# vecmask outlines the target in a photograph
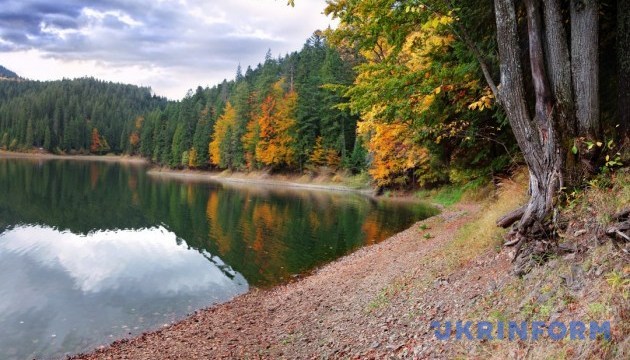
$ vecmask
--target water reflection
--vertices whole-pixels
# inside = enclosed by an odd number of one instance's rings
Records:
[[[0,158],[0,358],[23,358],[86,350],[115,337],[156,327],[172,318],[232,297],[247,290],[248,284],[261,287],[274,285],[365,245],[380,241],[420,219],[435,214],[435,209],[422,205],[378,201],[354,194],[281,189],[272,187],[174,181],[150,177],[142,165],[70,161],[38,161]]]
[[[60,356],[66,351],[87,350],[96,345],[95,340],[104,343],[123,336],[161,325],[202,307],[227,300],[248,290],[248,285],[244,278],[227,266],[218,258],[189,249],[183,242],[177,243],[175,234],[161,227],[133,230],[95,231],[85,235],[78,235],[42,226],[17,226],[0,234],[0,329],[0,359]]]

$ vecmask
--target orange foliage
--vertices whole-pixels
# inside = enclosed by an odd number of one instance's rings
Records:
[[[340,162],[340,157],[338,153],[335,149],[325,148],[322,144],[322,136],[316,138],[315,145],[309,159],[310,163],[317,166],[326,166],[337,167]]]
[[[110,150],[108,143],[104,137],[101,137],[97,128],[93,128],[91,136],[91,140],[90,151],[93,153],[102,153]]]
[[[310,162],[315,165],[318,166],[324,165],[326,161],[326,151],[323,146],[322,143],[322,137],[320,136],[316,138],[316,140],[315,145],[309,159]]]
[[[222,166],[221,151],[221,144],[225,141],[231,141],[231,139],[227,139],[226,136],[230,128],[236,127],[236,111],[233,107],[230,102],[227,102],[223,115],[219,117],[214,126],[213,140],[210,142],[209,147],[210,160],[213,165]]]
[[[100,151],[101,147],[100,136],[97,128],[93,128],[91,136],[91,142],[90,151],[94,153]]]
[[[140,137],[137,131],[133,131],[130,136],[129,138],[129,142],[132,147],[135,148],[137,147],[140,141]]]
[[[261,106],[261,111],[260,115],[257,119],[260,133],[260,139],[256,145],[256,159],[266,165],[292,165],[295,161],[295,152],[291,145],[295,140],[295,128],[296,122],[295,115],[295,111],[297,103],[297,93],[292,90],[285,94],[283,90],[284,78],[273,84],[272,93],[266,97]]]
[[[367,122],[360,124],[359,130],[365,135],[369,134],[370,140],[368,143],[368,149],[372,153],[373,157],[372,165],[369,172],[379,186],[396,185],[403,185],[409,181],[408,173],[425,165],[428,159],[428,153],[426,149],[414,141],[414,134],[410,127],[404,124],[394,123],[389,124],[384,123]]]
[[[208,199],[206,210],[206,215],[210,229],[213,229],[209,233],[210,239],[216,241],[218,247],[219,255],[223,255],[229,252],[231,248],[231,238],[229,229],[224,229],[221,225],[218,212],[220,202],[218,192],[212,190]]]

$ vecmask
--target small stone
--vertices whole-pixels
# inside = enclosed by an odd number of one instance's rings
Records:
[[[588,231],[584,229],[580,229],[580,230],[575,231],[574,236],[577,237],[578,237],[585,234]]]
[[[378,342],[374,342],[369,346],[373,349],[375,349],[379,347],[380,345],[380,343]]]

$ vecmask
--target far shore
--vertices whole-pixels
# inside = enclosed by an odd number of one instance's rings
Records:
[[[233,184],[247,184],[315,190],[359,193],[365,195],[374,195],[374,190],[370,188],[356,188],[340,184],[330,183],[330,180],[312,179],[302,180],[306,178],[298,174],[292,175],[273,175],[257,172],[248,173],[193,170],[182,170],[154,167],[147,171],[148,175],[158,178],[166,178],[186,181],[207,182],[217,182]],[[62,155],[40,152],[17,152],[0,150],[0,158],[12,158],[42,160],[67,160],[113,162],[137,164],[149,164],[148,160],[139,156],[117,155]]]
[[[160,177],[190,181],[197,181],[216,182],[236,184],[252,184],[268,186],[272,186],[296,188],[331,191],[352,192],[368,195],[372,195],[375,190],[368,188],[353,188],[348,186],[328,183],[300,182],[291,179],[281,178],[276,178],[272,175],[265,175],[257,173],[237,173],[215,172],[192,170],[177,170],[162,168],[154,168],[148,171],[149,176]]]
[[[40,159],[47,160],[51,159],[68,160],[93,161],[130,163],[135,163],[140,164],[149,162],[145,159],[137,156],[117,155],[62,155],[38,152],[17,152],[0,150],[0,158],[12,158],[35,159]]]

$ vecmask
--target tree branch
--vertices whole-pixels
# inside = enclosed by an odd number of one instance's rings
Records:
[[[499,94],[498,87],[494,81],[490,73],[489,68],[479,50],[475,44],[470,38],[467,34],[464,28],[460,25],[456,26],[459,30],[459,31],[454,27],[450,27],[455,35],[460,38],[473,54],[475,58],[479,64],[483,73],[484,77],[494,96],[496,101],[500,104],[500,99]]]

